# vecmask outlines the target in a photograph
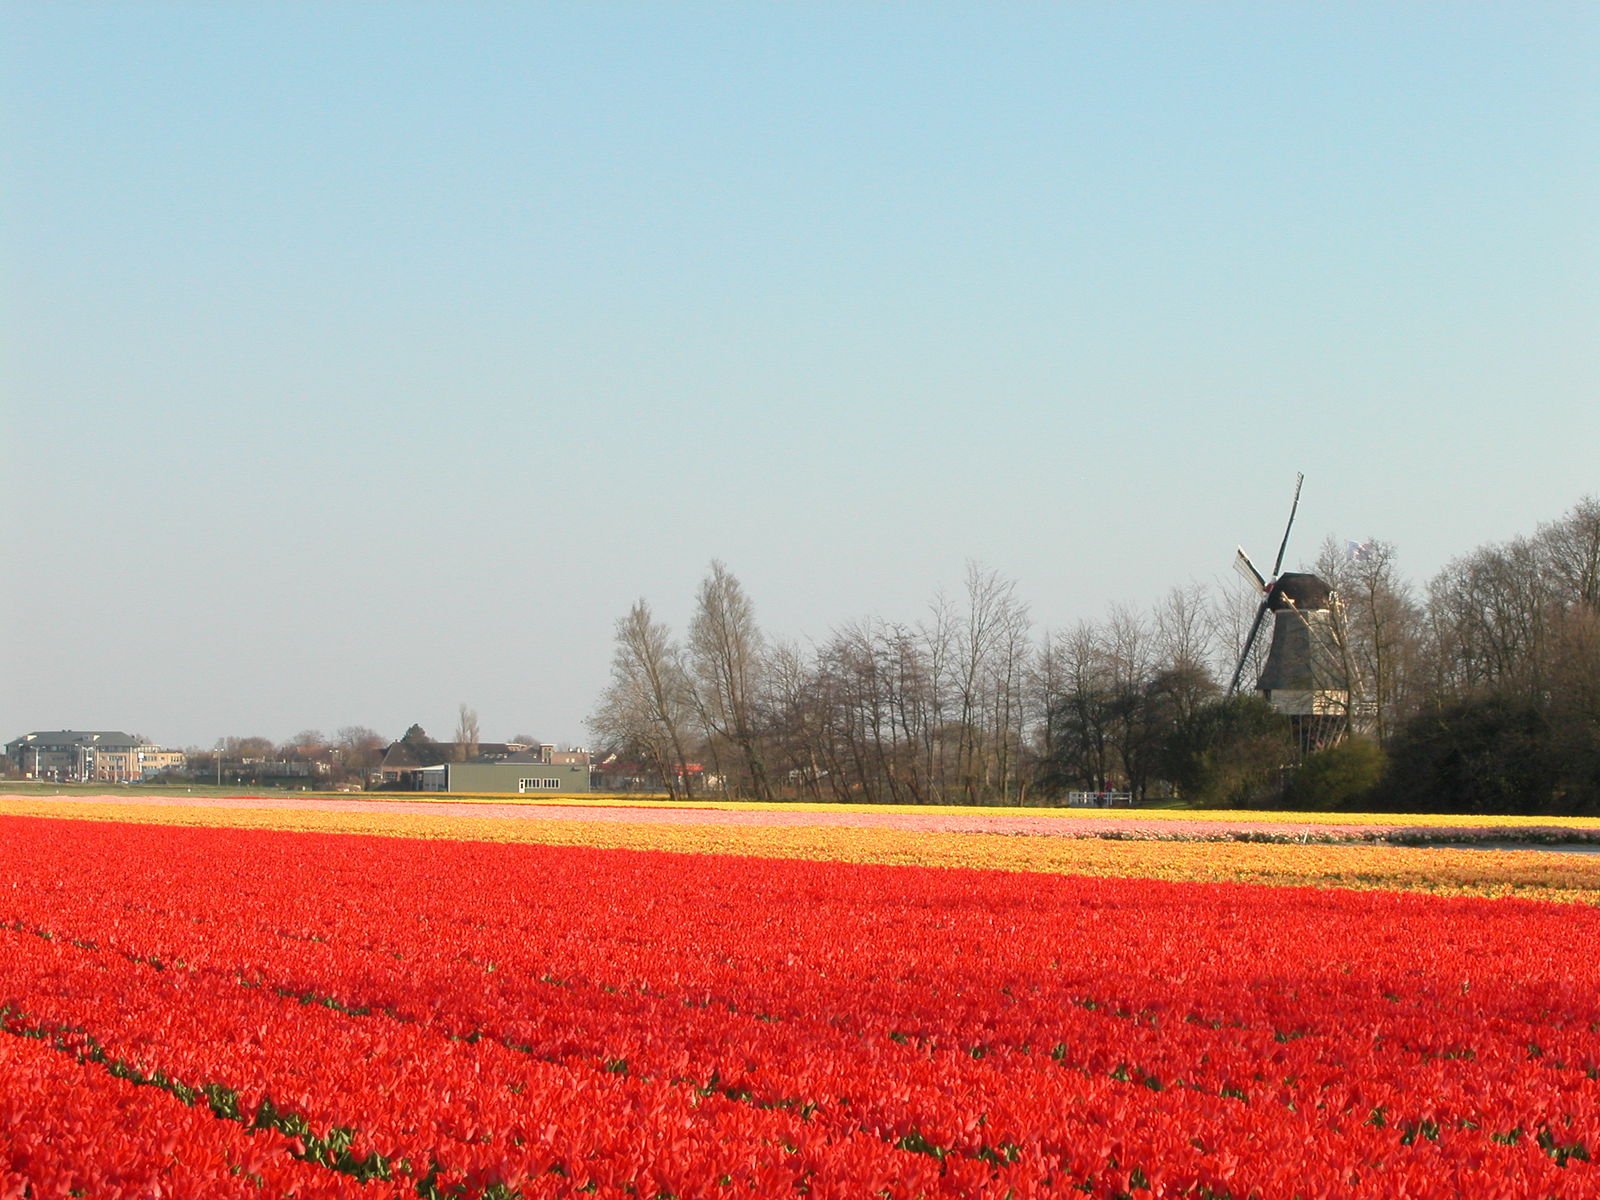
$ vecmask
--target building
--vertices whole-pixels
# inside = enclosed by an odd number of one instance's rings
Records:
[[[539,761],[538,757],[532,754],[494,761],[475,761],[460,763],[444,763],[417,771],[417,791],[482,794],[540,794],[550,796],[590,792],[589,767],[587,761],[556,764]]]
[[[460,743],[407,742],[402,740],[391,744],[374,772],[379,786],[398,790],[518,793],[542,791],[550,794],[590,791],[590,755],[585,749],[558,751],[553,744],[492,743],[481,742],[473,746]]]
[[[460,763],[470,758],[475,761],[502,761],[514,755],[527,754],[531,748],[521,743],[500,743],[480,742],[474,748],[462,743],[425,741],[411,742],[402,740],[391,743],[373,773],[378,786],[404,790],[421,790],[420,770],[449,763]]]
[[[184,752],[166,749],[120,731],[33,731],[6,744],[6,754],[25,778],[46,779],[62,782],[93,782],[122,783],[135,782],[184,767]]]

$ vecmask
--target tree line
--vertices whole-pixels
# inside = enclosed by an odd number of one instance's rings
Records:
[[[331,784],[362,783],[381,758],[389,741],[367,726],[342,726],[332,737],[316,729],[307,729],[280,743],[263,736],[230,736],[219,739],[212,748],[188,747],[185,752],[186,764],[176,775],[203,780],[220,776],[229,781],[256,780],[286,768],[300,771],[307,777]]]
[[[602,754],[637,764],[646,782],[681,798],[701,794],[905,804],[1059,803],[1069,791],[1129,790],[1140,801],[1168,798],[1199,805],[1293,804],[1504,812],[1600,811],[1600,501],[1588,498],[1532,534],[1474,549],[1420,587],[1404,578],[1392,543],[1325,541],[1312,568],[1339,596],[1338,647],[1351,680],[1349,735],[1324,748],[1297,743],[1291,725],[1251,691],[1270,638],[1258,638],[1239,695],[1225,693],[1259,597],[1218,585],[1175,586],[1147,609],[1118,604],[1100,618],[1041,632],[1009,579],[970,563],[959,595],[937,595],[918,619],[856,619],[810,644],[767,636],[750,598],[726,564],[712,562],[681,639],[640,599],[616,624],[611,678],[589,722]]]

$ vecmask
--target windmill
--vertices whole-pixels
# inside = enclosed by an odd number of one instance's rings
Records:
[[[1280,574],[1303,483],[1303,475],[1298,473],[1291,510],[1270,578],[1263,577],[1242,548],[1237,549],[1234,566],[1261,598],[1228,690],[1230,696],[1236,693],[1268,611],[1273,614],[1272,638],[1256,688],[1274,710],[1290,717],[1301,747],[1309,750],[1337,742],[1349,728],[1351,688],[1338,599],[1331,586],[1314,574],[1294,572]]]

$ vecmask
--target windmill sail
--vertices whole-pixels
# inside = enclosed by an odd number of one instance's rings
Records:
[[[1239,683],[1255,641],[1268,610],[1268,599],[1264,598],[1259,606],[1244,643],[1244,647],[1229,686],[1228,695],[1232,696],[1237,691]]]
[[[1280,573],[1289,537],[1297,510],[1304,478],[1303,473],[1297,473],[1296,483],[1289,517],[1273,568],[1273,575],[1275,579]]]
[[[1255,567],[1241,546],[1236,549],[1236,557],[1233,565],[1236,572],[1258,593],[1266,593],[1268,584]]]

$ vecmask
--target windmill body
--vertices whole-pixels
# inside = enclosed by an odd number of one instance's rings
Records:
[[[1315,574],[1284,573],[1270,587],[1265,601],[1274,621],[1268,655],[1256,687],[1274,710],[1293,717],[1310,718],[1344,717],[1350,710],[1350,688],[1339,632],[1337,599],[1328,584]]]

